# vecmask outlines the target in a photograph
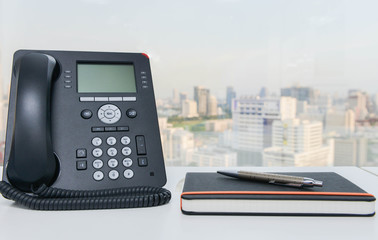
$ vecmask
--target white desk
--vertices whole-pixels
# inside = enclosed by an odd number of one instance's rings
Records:
[[[175,239],[234,239],[240,237],[251,239],[343,239],[378,239],[378,217],[283,217],[261,216],[191,216],[183,215],[179,208],[179,200],[184,176],[187,171],[215,171],[215,168],[177,168],[167,168],[168,182],[166,186],[173,194],[171,202],[167,205],[151,208],[78,211],[36,211],[24,209],[16,206],[10,201],[0,197],[0,239],[6,240],[15,239],[52,239],[56,240],[63,239],[86,239],[90,240],[99,239],[116,239],[129,240],[144,239],[152,240],[163,239],[168,240]],[[342,175],[372,194],[378,197],[378,177],[356,167],[337,167],[333,168],[246,168],[247,170],[270,171],[334,171]]]

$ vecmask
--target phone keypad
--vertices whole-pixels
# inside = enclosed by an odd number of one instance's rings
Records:
[[[92,150],[92,154],[94,158],[92,165],[93,169],[95,170],[93,174],[93,180],[100,181],[107,177],[112,180],[117,180],[123,175],[122,179],[130,179],[134,177],[134,172],[131,168],[133,165],[133,159],[129,156],[132,154],[132,150],[130,147],[131,140],[129,136],[124,136],[117,138],[114,136],[108,136],[104,138],[97,136],[90,141],[94,147]],[[140,159],[137,159],[137,167],[145,166],[143,165],[148,163],[145,160],[142,165]],[[117,144],[118,140],[120,144]],[[103,160],[105,160],[105,166]],[[98,159],[101,157],[103,159]],[[119,168],[123,168],[123,170]]]

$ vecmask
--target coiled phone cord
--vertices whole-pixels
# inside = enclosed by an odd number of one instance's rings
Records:
[[[40,210],[78,210],[101,209],[132,208],[157,206],[165,204],[169,202],[171,198],[171,192],[166,189],[158,187],[132,187],[98,190],[68,190],[49,187],[45,185],[40,186],[37,190],[33,191],[34,194],[28,194],[17,189],[6,182],[0,180],[0,192],[4,197],[24,206],[31,209]]]

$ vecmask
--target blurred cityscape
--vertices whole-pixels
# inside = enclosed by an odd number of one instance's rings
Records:
[[[225,90],[223,99],[218,99],[212,95],[210,90],[202,86],[193,86],[193,99],[188,98],[188,93],[183,93],[173,89],[172,97],[167,99],[158,99],[157,103],[161,135],[166,164],[170,166],[322,166],[378,166],[378,129],[375,125],[378,121],[378,94],[370,95],[366,92],[356,89],[349,90],[345,97],[323,93],[311,87],[295,86],[280,89],[280,94],[270,94],[267,88],[263,87],[257,96],[238,96],[233,87],[229,87]]]
[[[367,92],[355,89],[349,90],[346,97],[340,97],[336,94],[327,94],[311,87],[295,86],[280,89],[280,94],[270,94],[267,88],[263,87],[257,96],[238,96],[233,87],[226,87],[223,98],[216,98],[207,87],[199,86],[193,86],[193,97],[189,97],[189,92],[180,92],[174,88],[170,98],[156,100],[157,104],[162,143],[167,166],[330,166],[378,166],[378,129],[375,125],[378,121],[378,94],[370,95]],[[8,102],[8,98],[5,94],[0,100],[0,163],[3,163],[5,130]]]

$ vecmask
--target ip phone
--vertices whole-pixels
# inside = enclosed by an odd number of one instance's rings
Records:
[[[31,209],[48,210],[68,210],[118,208],[145,207],[161,205],[169,202],[172,193],[162,187],[166,182],[166,177],[148,55],[141,53],[123,53],[19,50],[14,54],[7,126],[3,178],[0,184],[0,190],[3,196]]]

